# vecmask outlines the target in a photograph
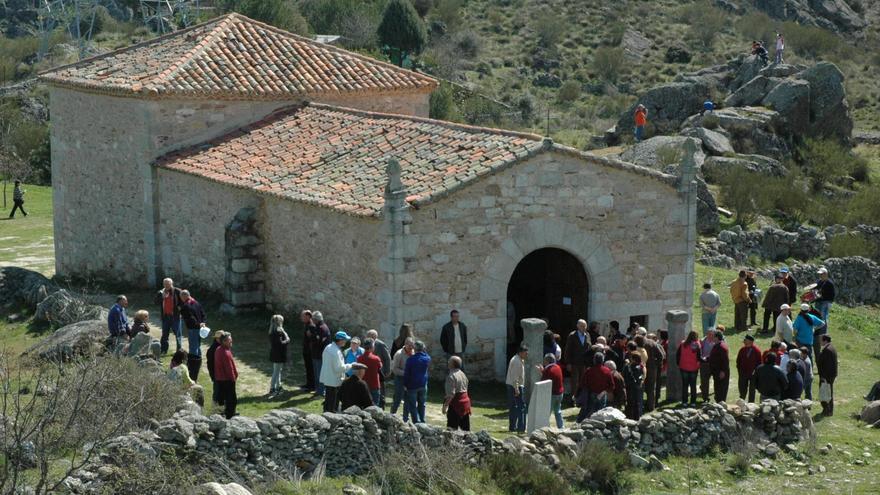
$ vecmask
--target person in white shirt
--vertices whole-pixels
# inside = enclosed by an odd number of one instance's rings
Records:
[[[334,337],[334,341],[327,345],[322,353],[322,363],[319,380],[324,385],[325,393],[325,397],[323,407],[323,412],[337,412],[339,403],[337,391],[345,378],[345,372],[351,369],[352,363],[346,364],[344,355],[342,351],[347,342],[351,340],[350,336],[344,331],[338,331]]]
[[[779,367],[783,370],[787,370],[787,365],[790,359],[788,351],[787,352],[788,347],[785,342],[780,342],[780,350],[783,352],[780,356],[780,362]]]
[[[407,337],[404,342],[404,346],[396,352],[392,359],[391,368],[391,372],[394,377],[394,396],[391,408],[391,415],[396,414],[399,407],[404,398],[405,391],[404,382],[405,365],[407,358],[413,354],[414,339],[411,337]],[[409,419],[408,410],[405,406],[403,409],[403,421],[405,422]]]
[[[525,418],[526,412],[524,400],[525,370],[525,363],[527,359],[529,348],[524,344],[519,347],[518,353],[510,359],[506,379],[506,384],[509,407],[509,432],[525,432]]]
[[[791,313],[791,307],[787,304],[780,305],[780,314],[776,321],[776,333],[774,339],[780,342],[784,342],[789,345],[793,340],[793,323],[790,317]]]
[[[784,48],[784,38],[781,33],[777,33],[776,38],[775,64],[780,64],[784,62],[783,58]]]

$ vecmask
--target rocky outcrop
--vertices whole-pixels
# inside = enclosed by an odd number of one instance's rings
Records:
[[[637,104],[644,104],[648,111],[649,125],[652,129],[654,134],[666,134],[678,130],[682,122],[690,116],[698,112],[702,107],[703,102],[710,96],[710,88],[706,83],[699,81],[691,82],[676,82],[656,86],[640,96],[637,103],[633,105],[621,115],[617,123],[616,128],[618,133],[626,133],[633,129],[633,115]]]
[[[880,304],[880,264],[866,258],[855,256],[854,257],[832,258],[825,259],[821,265],[827,268],[836,288],[836,298],[834,302],[851,306],[862,305]],[[796,264],[790,268],[793,275],[800,281],[813,281],[817,279],[817,271],[820,265],[812,264]]]
[[[761,107],[735,107],[718,110],[710,115],[695,115],[687,119],[683,125],[683,131],[691,127],[706,126],[714,127],[716,131],[723,131],[728,133],[731,145],[736,152],[748,154],[760,154],[779,160],[785,159],[791,155],[791,145],[784,135],[779,134],[779,129],[786,127],[784,121],[778,112]]]
[[[819,27],[841,33],[850,33],[860,31],[867,26],[866,20],[853,10],[845,0],[750,0],[753,6],[775,19],[787,21],[794,21],[800,24]]]
[[[865,405],[859,415],[859,419],[869,425],[876,425],[880,420],[880,400],[875,400]]]
[[[792,135],[810,132],[811,100],[811,83],[801,79],[783,79],[770,90],[769,90],[759,104],[776,111],[781,117],[787,132]]]
[[[37,272],[17,267],[0,267],[0,308],[6,307],[23,306],[32,309],[50,294],[61,289],[54,282]]]
[[[780,83],[781,79],[773,77],[768,77],[761,75],[757,75],[730,94],[724,101],[724,106],[729,107],[752,106],[759,105],[766,95]]]
[[[40,323],[47,323],[56,328],[63,327],[78,322],[89,320],[101,320],[106,321],[108,310],[100,306],[87,303],[83,298],[64,289],[60,289],[44,299],[37,305],[33,321]]]
[[[735,264],[745,264],[750,257],[771,261],[783,261],[790,258],[805,260],[821,257],[825,253],[827,246],[826,236],[823,231],[815,228],[800,227],[797,231],[791,232],[771,227],[767,227],[754,231],[744,231],[739,225],[732,228],[719,232],[716,239],[700,243],[698,247],[701,254],[700,263],[715,264],[712,259],[722,255],[733,261],[731,267]]]
[[[809,135],[815,137],[833,138],[843,142],[850,142],[853,126],[853,122],[846,96],[843,73],[833,64],[829,62],[820,62],[816,66],[809,68],[797,76],[810,84],[810,108]]]
[[[701,127],[691,127],[683,130],[680,134],[687,137],[692,137],[700,140],[703,148],[711,155],[722,156],[735,153],[729,139],[729,134],[722,130],[720,132]]]
[[[105,320],[90,320],[70,324],[55,331],[47,338],[25,351],[24,355],[37,357],[49,361],[68,361],[77,357],[97,355],[105,351],[105,340],[107,336],[107,325]]]
[[[782,176],[786,173],[786,169],[779,161],[760,155],[735,155],[733,156],[716,156],[708,157],[704,162],[702,169],[705,179],[710,182],[715,183],[721,181],[727,172],[738,169],[746,170],[750,172],[763,174],[769,176]]]

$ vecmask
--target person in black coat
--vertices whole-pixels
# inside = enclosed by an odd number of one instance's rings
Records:
[[[787,364],[787,375],[788,385],[783,397],[785,399],[791,399],[798,400],[800,399],[804,389],[804,384],[803,377],[798,368],[798,365],[793,361],[789,361]]]
[[[817,358],[816,362],[820,379],[820,402],[822,406],[822,414],[826,416],[832,416],[834,404],[833,399],[833,385],[838,373],[838,358],[836,350],[831,343],[831,336],[824,334],[820,336],[821,350]],[[823,384],[828,384],[830,391],[830,395],[827,401],[821,401],[822,389]]]
[[[280,315],[274,315],[270,322],[268,338],[270,343],[270,360],[273,364],[273,371],[270,384],[269,397],[274,396],[282,391],[282,381],[281,376],[283,367],[287,360],[287,349],[290,339],[283,327],[283,317]]]
[[[367,366],[360,363],[355,363],[350,367],[354,373],[345,379],[341,385],[338,394],[341,405],[343,411],[352,406],[357,406],[363,410],[374,405],[368,385],[363,379],[366,372]]]
[[[188,290],[183,290],[181,293],[181,300],[180,315],[182,320],[188,331],[187,337],[189,346],[188,355],[190,359],[201,359],[200,337],[199,333],[201,328],[206,325],[206,315],[200,303],[193,298]]]
[[[315,390],[316,384],[315,368],[313,363],[312,344],[312,339],[317,333],[317,328],[312,319],[312,312],[308,310],[303,310],[300,314],[300,320],[303,325],[302,351],[303,363],[305,371],[306,381],[305,385],[300,389],[310,391]],[[317,356],[320,358],[320,354]]]
[[[767,353],[764,359],[764,363],[757,368],[754,373],[756,388],[761,394],[761,400],[772,399],[781,400],[788,387],[788,381],[786,375],[776,364],[776,355],[773,353]]]
[[[645,371],[641,362],[641,356],[636,353],[629,353],[629,360],[624,367],[622,373],[626,389],[626,409],[625,413],[628,419],[634,420],[638,420],[643,413],[643,384],[645,376]]]
[[[464,323],[460,322],[460,316],[458,311],[453,309],[450,313],[450,320],[442,327],[440,339],[441,347],[448,357],[455,356],[462,357],[465,352],[467,344],[467,327]]]
[[[221,406],[224,405],[223,395],[221,393],[220,387],[216,386],[214,367],[214,358],[216,350],[221,345],[220,342],[222,337],[225,332],[221,330],[219,330],[214,333],[214,338],[206,353],[207,366],[210,379],[214,385],[213,387],[212,399],[214,403]]]
[[[154,301],[159,308],[161,319],[161,334],[160,345],[162,354],[167,353],[169,346],[169,336],[173,332],[176,339],[176,350],[182,349],[182,334],[180,322],[181,290],[174,286],[174,281],[170,278],[163,279],[163,289],[159,290],[155,296]]]

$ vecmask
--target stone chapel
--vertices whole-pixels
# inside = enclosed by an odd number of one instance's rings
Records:
[[[517,340],[521,318],[547,318],[551,329],[565,336],[579,319],[641,323],[652,330],[664,326],[665,311],[692,307],[696,202],[692,167],[684,166],[681,178],[568,148],[536,135],[427,119],[430,93],[439,85],[434,78],[273,28],[235,13],[186,29],[56,69],[41,75],[50,90],[56,268],[58,275],[99,276],[142,286],[155,286],[167,275],[196,290],[222,291],[231,308],[266,304],[279,310],[320,309],[332,324],[357,333],[372,327],[388,342],[403,322],[410,323],[439,358],[439,332],[454,307],[469,328],[466,358],[472,379],[503,378],[510,345]]]

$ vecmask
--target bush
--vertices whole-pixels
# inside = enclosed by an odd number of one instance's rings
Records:
[[[251,18],[300,35],[307,35],[309,31],[308,21],[300,13],[295,2],[291,0],[237,0],[228,4],[227,7]]]
[[[736,28],[743,36],[749,40],[758,40],[767,43],[775,40],[775,35],[777,31],[778,22],[773,20],[763,12],[751,12],[740,18],[735,24]]]
[[[605,81],[613,83],[617,81],[620,75],[621,70],[625,62],[623,49],[619,47],[600,47],[594,51],[593,69],[599,77]]]
[[[847,204],[845,222],[850,225],[855,225],[861,223],[871,225],[880,225],[880,201],[876,198],[880,198],[880,185],[871,185],[871,186],[860,189]]]
[[[757,194],[765,177],[761,174],[753,173],[743,169],[737,168],[730,170],[722,176],[720,193],[721,203],[735,212],[735,224],[745,227],[753,222],[758,214],[762,209],[759,203],[760,195]]]
[[[798,150],[798,156],[806,174],[810,178],[813,189],[817,191],[836,178],[848,176],[852,173],[859,158],[852,154],[849,149],[835,140],[815,139],[807,139]]]
[[[365,11],[358,10],[343,18],[340,22],[339,34],[343,37],[342,42],[345,47],[349,49],[355,49],[368,50],[376,48],[377,44],[377,35],[378,19],[374,16]]]
[[[817,27],[809,26],[805,26],[792,22],[787,22],[783,24],[782,31],[785,37],[786,45],[786,51],[790,50],[795,53],[810,58],[818,58],[832,54],[840,48],[842,44],[840,38],[836,35],[828,30]]]
[[[546,11],[536,17],[533,28],[538,38],[539,45],[545,48],[554,48],[564,33],[565,22],[550,11]]]
[[[836,257],[861,256],[877,260],[880,259],[880,246],[860,234],[854,233],[853,234],[833,236],[828,245],[828,257]]]
[[[628,453],[617,451],[604,442],[593,440],[584,445],[573,458],[562,458],[562,467],[560,471],[572,484],[590,492],[591,493],[597,491],[604,494],[619,494],[626,493],[632,488],[632,480],[628,473],[631,469]]]
[[[567,482],[558,475],[546,467],[535,463],[531,458],[519,454],[505,453],[493,457],[489,460],[486,467],[491,477],[499,487],[510,494],[535,495],[566,495],[571,493]]]
[[[557,93],[557,100],[561,103],[569,103],[573,102],[579,98],[581,93],[581,84],[575,81],[569,80],[564,83],[559,89]]]
[[[413,6],[420,17],[424,18],[429,12],[434,3],[434,0],[411,0]]]
[[[344,20],[357,13],[370,17],[377,26],[381,14],[379,2],[368,2],[361,0],[304,0],[299,3],[299,10],[307,20],[312,32],[323,34],[331,34],[341,32]]]
[[[483,42],[479,35],[474,30],[463,30],[454,34],[453,41],[457,50],[459,55],[471,59],[477,58],[482,48]]]
[[[535,113],[535,104],[533,96],[529,93],[525,93],[517,100],[516,107],[520,114],[521,120],[525,123],[530,122]]]
[[[724,29],[728,21],[728,17],[723,11],[705,3],[699,3],[686,6],[683,10],[683,17],[687,18],[690,25],[689,36],[697,41],[704,50],[709,51],[714,43],[718,33]]]
[[[455,104],[453,96],[453,89],[448,85],[441,85],[438,89],[431,94],[429,100],[429,117],[442,120],[450,120],[455,112]]]
[[[671,165],[679,164],[681,161],[683,153],[681,148],[677,146],[666,146],[657,150],[657,155],[658,163],[664,167]]]
[[[400,66],[408,54],[416,54],[422,51],[427,41],[427,34],[424,24],[410,2],[406,0],[390,0],[386,7],[378,28],[378,36],[381,43],[395,50],[399,58],[397,62]]]
[[[433,8],[432,17],[442,22],[449,29],[454,31],[461,25],[461,11],[463,4],[463,0],[438,0]]]
[[[419,448],[412,450],[398,450],[388,452],[378,464],[370,471],[369,478],[378,493],[385,495],[460,494],[467,493],[490,493],[496,491],[492,483],[487,480],[476,470],[468,465],[461,450],[449,448],[434,448],[430,449]]]

